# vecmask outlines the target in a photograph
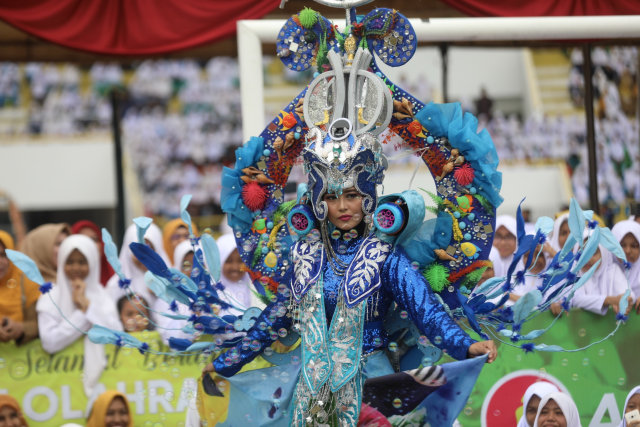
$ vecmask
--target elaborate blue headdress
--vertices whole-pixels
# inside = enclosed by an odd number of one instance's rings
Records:
[[[304,98],[304,116],[308,129],[303,157],[306,171],[309,177],[308,194],[314,214],[320,220],[326,219],[327,205],[321,198],[327,192],[340,194],[344,188],[355,187],[363,196],[362,208],[365,215],[374,213],[377,203],[376,186],[382,183],[387,163],[377,136],[386,128],[391,118],[393,102],[389,91],[380,77],[368,71],[372,58],[371,53],[360,48],[355,53],[348,48],[342,57],[333,51],[328,51],[328,58],[332,69],[317,76],[310,85]],[[349,46],[349,38],[344,45]]]

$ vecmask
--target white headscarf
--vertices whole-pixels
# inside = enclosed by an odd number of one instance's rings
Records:
[[[188,320],[178,319],[174,319],[162,315],[162,313],[168,313],[175,314],[170,311],[170,304],[158,297],[155,302],[151,305],[153,310],[152,317],[157,326],[157,330],[162,338],[164,343],[168,345],[169,337],[192,339],[192,335],[183,331],[182,328],[188,324]],[[182,271],[183,262],[187,254],[194,250],[190,240],[186,240],[179,243],[174,250],[173,258],[174,262],[173,268]],[[192,314],[188,306],[178,302],[178,314],[186,315],[188,316]]]
[[[226,302],[233,305],[238,308],[243,310],[253,306],[263,308],[266,306],[254,295],[255,288],[247,272],[245,273],[239,281],[234,282],[225,277],[221,271],[220,280],[225,289],[223,292],[219,292],[219,297]],[[216,242],[218,247],[222,268],[229,257],[237,248],[235,238],[233,234],[225,234],[218,238]],[[229,309],[227,313],[220,314],[239,314],[238,310]]]
[[[134,256],[129,246],[132,242],[138,242],[136,225],[132,224],[127,229],[124,235],[121,249],[119,255],[119,259],[122,269],[123,274],[131,281],[130,288],[133,292],[142,296],[151,305],[155,302],[156,298],[149,289],[144,278],[145,271],[137,267],[133,260]],[[157,225],[151,224],[145,234],[144,238],[150,242],[154,250],[163,260],[167,266],[172,266],[163,246],[162,232]],[[119,277],[115,274],[108,282],[106,286],[113,300],[117,301],[121,297],[125,295],[125,291],[119,287]]]
[[[574,402],[568,394],[561,392],[552,392],[541,399],[534,424],[534,427],[538,427],[538,421],[542,410],[549,400],[554,400],[561,409],[566,421],[567,426],[574,427],[581,427],[580,417],[576,406]]]
[[[549,242],[553,249],[557,251],[561,250],[559,242],[559,235],[560,229],[563,223],[568,220],[569,216],[569,212],[565,212],[558,217],[554,222],[553,230]]]
[[[622,269],[614,260],[614,255],[601,245],[599,245],[601,260],[599,265],[591,277],[587,280],[585,284],[577,290],[571,302],[571,306],[586,309],[601,315],[605,315],[608,311],[608,307],[602,308],[605,296],[616,296],[624,293],[627,289],[627,281]]]
[[[502,276],[506,276],[509,267],[513,259],[513,254],[508,255],[506,258],[502,258],[496,248],[492,247],[489,257],[493,263],[494,273],[496,277]],[[496,218],[496,224],[495,228],[496,232],[503,225],[513,236],[517,238],[517,223],[515,218],[509,215],[501,215]]]
[[[182,271],[184,260],[189,253],[194,252],[193,246],[190,240],[187,239],[181,242],[175,247],[173,257],[174,263],[173,268]]]
[[[541,400],[548,394],[559,391],[555,385],[545,381],[539,381],[530,385],[525,392],[523,398],[523,413],[516,427],[531,427],[528,423],[526,419],[526,415],[527,407],[529,402],[533,396],[538,396]]]
[[[629,220],[624,220],[615,224],[611,231],[620,243],[629,232],[633,235],[640,244],[640,223]],[[636,297],[640,297],[640,258],[631,265],[631,269],[629,271],[629,283],[632,291]]]
[[[101,325],[112,329],[122,330],[115,304],[103,287],[100,282],[100,259],[98,250],[94,241],[85,235],[78,234],[67,237],[61,244],[58,255],[57,282],[50,292],[51,298],[39,298],[36,310],[40,312],[46,312],[55,317],[60,317],[60,311],[65,318],[69,318],[77,309],[73,303],[72,296],[71,283],[63,270],[67,259],[76,248],[87,260],[89,268],[88,276],[84,280],[86,285],[85,296],[90,302],[92,319],[100,319]],[[84,341],[84,361],[83,382],[84,390],[87,396],[91,397],[94,389],[107,363],[103,345],[92,343],[86,335]],[[63,322],[67,320],[59,319]]]
[[[631,390],[627,396],[623,407],[622,408],[622,419],[618,427],[627,427],[627,425],[625,417],[625,410],[631,397],[636,394],[640,394],[640,386],[636,386]]]

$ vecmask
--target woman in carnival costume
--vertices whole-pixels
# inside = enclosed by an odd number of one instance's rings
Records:
[[[199,383],[198,405],[201,418],[211,425],[356,425],[361,420],[411,416],[416,411],[427,412],[413,424],[450,425],[463,407],[484,361],[495,361],[497,351],[487,332],[510,338],[502,343],[532,351],[563,351],[561,347],[530,342],[547,329],[524,333],[521,325],[560,298],[569,302],[575,286],[592,276],[593,270],[577,275],[600,243],[620,256],[622,249],[609,247],[614,240],[572,201],[569,241],[546,267],[542,284],[521,297],[512,307],[503,307],[515,285],[523,281],[537,255],[535,249],[551,231],[554,222],[548,217],[536,225],[536,235],[526,235],[520,211],[516,219],[517,249],[504,277],[494,277],[476,286],[488,266],[501,180],[495,148],[486,130],[478,133],[476,117],[462,113],[459,104],[425,105],[392,83],[379,69],[371,52],[388,65],[399,66],[409,61],[418,44],[409,20],[394,10],[378,8],[361,17],[351,8],[368,0],[348,1],[347,26],[343,33],[315,11],[308,8],[286,20],[277,40],[278,55],[288,68],[301,71],[315,64],[319,69],[313,81],[256,137],[237,150],[234,169],[224,168],[221,199],[247,272],[263,302],[270,304],[263,310],[252,306],[236,316],[233,305],[219,295],[226,287],[220,280],[220,255],[212,236],[195,237],[187,209],[189,195],[181,201],[181,217],[189,227],[195,255],[190,277],[166,265],[166,261],[143,241],[151,219],[136,218],[138,242],[131,243],[130,250],[146,266],[145,283],[171,307],[170,318],[187,320],[195,337],[233,332],[244,332],[224,341],[169,339],[171,348],[186,355],[201,352],[217,354]],[[425,162],[436,183],[437,194],[432,194],[434,218],[424,222],[425,206],[422,196],[413,190],[377,198],[387,164],[381,146],[387,142],[411,151]],[[95,326],[87,333],[93,342],[132,346],[143,352],[152,351],[149,345],[125,333]],[[302,156],[309,179],[296,201],[284,203],[284,189],[293,166]],[[103,231],[106,253],[118,277],[118,286],[130,294],[130,280],[121,267],[111,237]],[[581,242],[586,219],[594,231],[580,252],[574,253],[569,249]],[[473,341],[452,319],[463,319],[484,341]],[[430,367],[439,360],[443,349],[455,359],[477,358]],[[193,316],[178,314],[178,302],[187,305]],[[14,257],[23,267],[35,272],[34,264]],[[410,349],[401,357],[397,340]],[[392,380],[401,385],[390,393]]]
[[[388,35],[414,33],[407,19],[395,11],[378,8],[362,19],[350,11],[348,31],[341,35],[322,17],[308,8],[285,23],[279,40],[280,56],[291,69],[311,65],[307,55],[298,55],[308,50],[309,40],[322,40],[316,60],[323,71],[262,134],[238,150],[235,170],[227,169],[223,177],[223,206],[238,240],[240,252],[257,282],[272,291],[272,302],[246,336],[261,343],[258,349],[240,345],[217,358],[208,369],[229,378],[280,337],[272,331],[292,330],[301,335],[301,368],[290,413],[291,425],[356,425],[361,409],[363,380],[395,372],[383,351],[391,342],[382,322],[395,306],[430,340],[457,360],[487,354],[489,363],[498,355],[493,340],[475,342],[454,322],[430,288],[448,284],[448,299],[456,302],[460,279],[484,264],[477,254],[490,252],[489,234],[495,222],[493,203],[499,203],[500,176],[495,170],[495,152],[487,133],[477,135],[475,118],[462,115],[457,105],[427,107],[391,83],[378,70],[366,45],[379,46],[378,54],[394,66],[407,61],[415,48],[415,35],[399,40],[410,52],[400,46],[391,59]],[[439,202],[450,207],[430,223],[423,224],[425,208],[422,196],[412,191],[384,197],[378,204],[377,190],[387,165],[381,146],[380,133],[389,127],[426,161],[438,181]],[[302,154],[309,183],[287,215],[289,228],[299,235],[293,246],[282,216],[282,188],[294,160]],[[434,238],[434,229],[443,236]]]

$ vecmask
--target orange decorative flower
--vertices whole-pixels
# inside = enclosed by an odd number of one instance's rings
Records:
[[[417,120],[413,120],[412,122],[408,124],[407,129],[411,134],[415,136],[424,137],[423,131],[423,127],[419,121]]]

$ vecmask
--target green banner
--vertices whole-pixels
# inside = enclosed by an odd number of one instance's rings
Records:
[[[584,427],[617,427],[620,417],[620,409],[629,390],[640,383],[640,341],[638,337],[640,319],[633,313],[627,324],[621,326],[614,336],[583,351],[554,353],[544,352],[525,353],[520,349],[503,344],[499,346],[499,356],[495,363],[485,366],[465,408],[458,418],[463,427],[486,426],[493,427],[514,426],[522,411],[522,397],[528,385],[541,378],[554,383],[561,389],[570,393],[577,404]],[[43,351],[38,340],[18,348],[11,344],[0,344],[0,393],[9,393],[19,401],[31,426],[56,426],[69,422],[84,423],[88,403],[82,385],[83,339],[52,356]],[[128,396],[136,426],[184,426],[185,414],[205,362],[201,356],[173,357],[165,355],[141,354],[136,350],[108,345],[106,349],[108,364],[99,383],[106,389],[118,389]],[[582,347],[600,340],[610,333],[615,323],[613,315],[603,317],[577,310],[561,318],[541,340],[550,344],[559,344],[568,349]],[[160,352],[169,352],[155,331],[135,334]],[[550,314],[544,313],[527,325],[529,330],[544,328],[553,320]]]
[[[44,352],[38,339],[21,347],[10,344],[0,344],[0,393],[10,394],[18,400],[28,421],[31,426],[58,426],[68,422],[74,422],[84,425],[88,401],[82,387],[83,347],[84,340],[80,339],[64,350],[53,355]],[[184,426],[186,410],[191,398],[197,389],[196,380],[200,375],[205,362],[198,356],[171,357],[167,355],[141,354],[135,349],[106,345],[108,363],[99,383],[106,389],[117,389],[127,395],[136,426]],[[170,352],[169,348],[162,343],[157,332],[141,332],[133,335],[150,344],[151,348],[163,352]]]
[[[556,384],[561,390],[569,393],[576,403],[581,416],[581,422],[584,427],[617,427],[621,419],[621,408],[629,391],[640,382],[640,317],[632,312],[627,323],[620,326],[615,335],[585,350],[576,352],[539,352],[525,353],[522,349],[503,344],[499,345],[499,356],[495,363],[485,366],[465,408],[458,418],[463,427],[485,426],[492,427],[515,426],[522,412],[522,397],[527,387],[533,382],[541,378]],[[572,310],[568,316],[564,316],[538,341],[558,345],[566,349],[580,348],[599,341],[607,336],[615,326],[615,315],[600,316],[581,310]],[[546,311],[526,325],[528,331],[547,327],[554,318]]]

